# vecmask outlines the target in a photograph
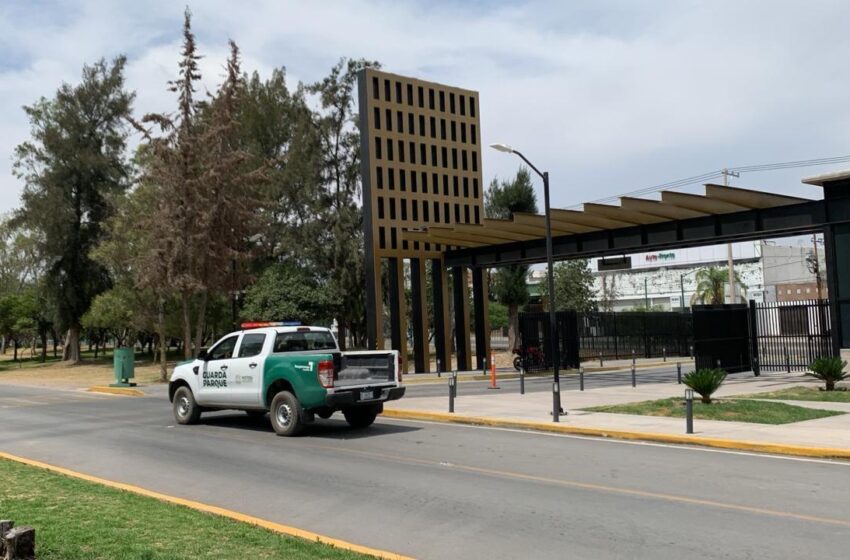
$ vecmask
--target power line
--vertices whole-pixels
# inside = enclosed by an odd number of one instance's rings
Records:
[[[673,190],[687,186],[703,183],[724,176],[724,169],[720,169],[702,174],[632,191],[619,195],[593,200],[592,203],[604,203],[615,202],[626,196],[636,197],[657,192],[663,190]],[[758,172],[844,163],[850,162],[850,155],[841,156],[763,164],[724,168],[726,172]],[[582,204],[576,204],[566,208],[580,208]]]

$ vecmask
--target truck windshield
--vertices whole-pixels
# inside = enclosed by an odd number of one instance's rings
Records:
[[[333,337],[329,331],[313,331],[309,332],[298,332],[278,333],[276,337],[274,349],[275,353],[302,351],[325,350],[336,350],[337,346]]]

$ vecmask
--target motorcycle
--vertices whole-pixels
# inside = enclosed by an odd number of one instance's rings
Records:
[[[545,357],[542,351],[536,346],[525,346],[525,352],[519,348],[514,348],[512,353],[516,355],[513,361],[513,365],[516,370],[520,372],[524,363],[528,369],[545,365]]]

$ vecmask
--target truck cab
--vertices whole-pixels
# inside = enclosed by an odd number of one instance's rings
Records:
[[[368,427],[382,411],[384,402],[401,398],[404,394],[397,351],[341,352],[331,330],[323,327],[301,326],[284,323],[243,323],[243,329],[224,336],[194,360],[176,365],[169,382],[169,396],[177,423],[194,424],[205,411],[233,409],[246,411],[249,415],[262,416],[269,411],[272,426],[279,435],[296,435],[317,416],[327,418],[340,410],[350,425],[357,427]]]

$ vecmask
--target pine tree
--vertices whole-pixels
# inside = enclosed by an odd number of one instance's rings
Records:
[[[112,214],[111,197],[124,192],[128,185],[128,167],[125,156],[126,142],[126,121],[134,96],[124,89],[125,57],[119,57],[109,64],[102,60],[91,66],[84,66],[82,82],[78,85],[63,84],[52,99],[43,99],[25,109],[31,124],[32,140],[19,145],[16,150],[15,173],[25,183],[21,209],[17,212],[16,221],[34,233],[39,241],[39,253],[45,261],[47,293],[55,306],[61,327],[67,330],[63,359],[75,362],[80,360],[80,321],[95,296],[110,286],[110,279],[105,269],[90,258],[89,253],[103,237],[102,223]]]

